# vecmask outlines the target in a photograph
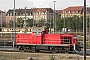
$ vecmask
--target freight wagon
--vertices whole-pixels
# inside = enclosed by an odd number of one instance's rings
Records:
[[[19,50],[26,51],[38,52],[42,50],[47,50],[53,52],[72,52],[76,50],[78,50],[79,52],[80,49],[77,38],[75,35],[71,34],[50,34],[49,35],[48,30],[43,31],[39,30],[34,30],[34,32],[33,30],[31,34],[23,33],[25,34],[17,34],[16,43],[16,45]]]

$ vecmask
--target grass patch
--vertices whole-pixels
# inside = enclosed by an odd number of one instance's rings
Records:
[[[55,59],[54,55],[50,55],[50,60],[55,60]]]
[[[88,47],[90,47],[90,42],[88,42]]]

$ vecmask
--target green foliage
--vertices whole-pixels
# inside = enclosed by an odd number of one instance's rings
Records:
[[[18,18],[17,21],[17,27],[23,27],[24,22],[22,18]]]
[[[23,27],[24,23],[24,19],[20,18],[18,18],[17,21],[17,27]],[[33,25],[33,19],[29,19],[29,17],[26,21],[26,26],[28,27],[32,27]]]
[[[75,16],[70,17],[60,18],[60,16],[56,16],[56,31],[61,31],[62,29],[63,27],[64,29],[64,20],[65,22],[65,28],[68,28],[74,30],[72,31],[76,31],[77,28],[77,31],[83,31],[83,16],[80,17],[75,15]],[[37,22],[34,21],[36,26],[39,27],[46,26],[44,27],[50,28],[50,22],[51,24],[51,28],[53,28],[53,18],[52,17],[46,21],[43,19],[42,19]],[[22,18],[18,18],[17,21],[17,25],[16,23],[17,27],[23,27],[24,23],[24,20]],[[28,27],[32,27],[33,25],[33,19],[29,19],[29,17],[26,21],[26,26]],[[13,22],[11,20],[9,23],[10,28],[12,25],[13,27]],[[86,19],[88,20],[87,22],[88,28],[89,26],[89,18]]]
[[[50,28],[50,24],[52,29],[53,27],[53,19],[49,19],[46,23],[45,26],[48,28]]]
[[[55,60],[54,56],[52,55],[50,55],[50,60]]]
[[[28,27],[32,27],[33,25],[33,19],[28,19],[26,20],[27,26]]]
[[[56,20],[56,30],[61,30],[63,27],[63,23],[64,19],[59,19],[61,20]]]
[[[13,27],[13,21],[11,19],[9,22],[9,27]]]
[[[50,20],[49,18],[46,22],[45,19],[42,19],[40,20],[36,23],[37,27],[41,27],[44,26],[48,28],[50,28],[50,24],[52,29],[53,27],[53,19],[51,17]]]
[[[45,21],[46,20],[42,19],[38,21],[37,26],[37,27],[41,27],[45,25]]]
[[[88,46],[90,47],[90,42],[88,42]]]
[[[56,19],[56,25],[57,31],[62,30],[62,29],[64,26],[64,20],[65,22],[65,28],[68,28],[74,30],[72,31],[76,31],[77,28],[78,31],[82,31],[83,29],[83,18],[82,17],[74,16],[72,17],[67,17],[60,19]]]

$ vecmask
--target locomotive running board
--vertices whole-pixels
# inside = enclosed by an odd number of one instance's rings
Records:
[[[49,46],[71,46],[71,44],[29,44],[21,43],[17,43],[17,45],[38,45]]]

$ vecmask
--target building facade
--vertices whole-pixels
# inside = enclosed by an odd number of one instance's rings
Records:
[[[24,21],[26,16],[26,19],[30,18],[28,19],[33,19],[33,16],[32,9],[15,9],[15,13],[16,23],[18,18],[22,18]],[[9,21],[12,20],[13,22],[14,19],[13,14],[13,10],[11,10],[9,9],[6,15],[6,24],[8,28]],[[25,11],[26,11],[26,12],[25,13]]]
[[[67,17],[71,17],[75,15],[81,17],[79,16],[83,16],[83,12],[84,12],[83,8],[85,7],[82,6],[71,6],[65,9],[63,9],[63,11],[61,13],[61,18]],[[86,15],[90,17],[90,7],[86,7]]]
[[[6,22],[6,13],[0,10],[0,27],[4,27]]]
[[[21,17],[21,18],[25,19],[25,14],[27,19],[28,18],[33,19],[38,22],[38,20],[44,19],[46,21],[52,17],[53,15],[53,10],[50,8],[32,8],[30,9],[25,9],[27,10],[23,9],[15,9],[15,14],[16,20]],[[10,10],[7,11],[6,18],[6,25],[8,26],[10,20],[14,20],[13,17],[14,19],[13,14],[13,10],[8,9]],[[25,11],[26,11],[26,12],[25,13]]]
[[[83,6],[71,6],[69,7],[65,9],[64,8],[61,14],[61,18],[67,17],[71,17],[75,15],[80,16],[78,17],[82,16],[83,12]]]
[[[39,20],[44,19],[46,21],[51,18],[52,15],[53,17],[53,10],[50,8],[35,8],[34,11],[34,20]]]

